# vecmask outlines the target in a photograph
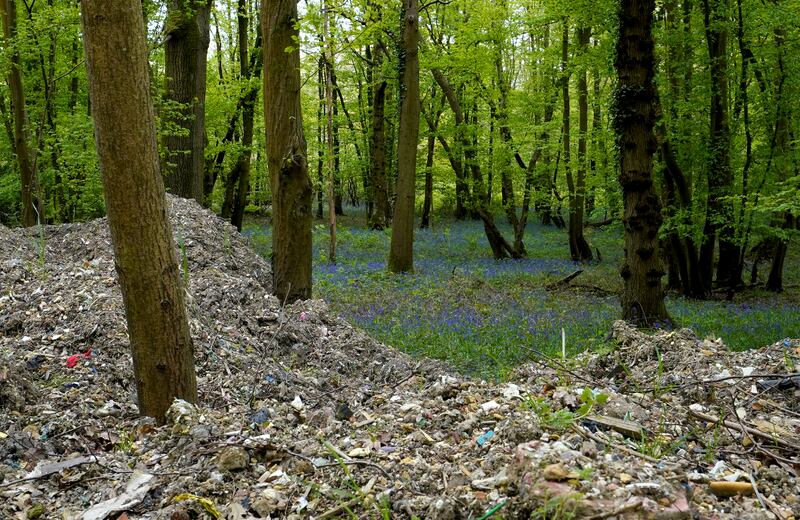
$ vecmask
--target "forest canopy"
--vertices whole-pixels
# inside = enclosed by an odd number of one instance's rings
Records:
[[[495,258],[525,256],[522,234],[528,218],[567,228],[572,259],[587,262],[599,253],[583,236],[583,226],[623,218],[623,196],[618,179],[618,144],[613,123],[618,6],[615,2],[487,1],[429,1],[418,5],[419,117],[415,212],[424,226],[432,213],[483,220]],[[800,95],[799,45],[800,5],[796,0],[689,0],[658,2],[653,12],[655,137],[654,182],[663,210],[659,235],[668,274],[667,287],[691,296],[706,296],[713,284],[734,289],[746,282],[745,257],[751,251],[771,260],[768,287],[780,291],[783,258],[798,212],[798,119],[793,101]],[[262,113],[260,4],[251,0],[145,2],[142,6],[149,46],[150,86],[155,108],[162,169],[168,191],[196,199],[240,227],[245,211],[270,213],[273,196],[269,180]],[[399,153],[404,65],[402,3],[349,0],[338,2],[301,2],[298,13],[302,119],[317,216],[321,218],[328,187],[338,213],[349,204],[364,213],[365,225],[379,229],[392,224],[403,154]],[[4,1],[3,85],[0,89],[0,112],[5,128],[0,137],[0,220],[7,225],[83,221],[105,214],[97,157],[94,147],[78,3],[71,0]],[[514,234],[504,238],[493,223],[506,218]]]

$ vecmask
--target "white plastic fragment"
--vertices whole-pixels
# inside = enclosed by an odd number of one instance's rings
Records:
[[[290,404],[295,410],[299,411],[303,410],[305,406],[302,400],[299,395],[296,395],[294,399]]]
[[[496,401],[492,400],[481,405],[481,409],[485,412],[487,412],[500,408],[500,406]]]
[[[123,493],[114,498],[97,504],[86,511],[82,516],[82,520],[103,520],[112,514],[125,511],[142,502],[144,498],[153,485],[149,482],[153,479],[153,475],[141,472],[137,470],[132,475]]]
[[[519,386],[513,383],[509,383],[504,390],[503,394],[506,399],[521,399],[521,396]]]

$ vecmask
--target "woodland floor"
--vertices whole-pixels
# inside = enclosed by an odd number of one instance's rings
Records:
[[[741,353],[686,329],[645,334],[610,319],[595,326],[610,338],[573,357],[528,357],[515,369],[485,371],[504,375],[502,383],[459,374],[456,367],[484,373],[459,354],[450,363],[406,355],[371,338],[318,299],[283,307],[269,294],[270,268],[231,227],[192,202],[169,197],[173,224],[188,271],[185,275],[200,394],[198,407],[176,401],[163,428],[137,416],[123,311],[105,220],[26,231],[0,227],[0,510],[0,519],[110,519],[393,518],[457,519],[578,518],[691,518],[784,519],[800,517],[800,373],[800,339],[796,333],[780,340],[766,332]],[[462,258],[430,273],[447,273],[462,291],[449,299],[496,307],[508,297],[477,283]],[[540,280],[556,280],[575,267],[554,259]],[[577,316],[570,322],[552,318],[551,330],[575,331],[585,317]],[[351,290],[386,277],[376,265]],[[585,299],[589,293],[575,286],[558,292],[566,298]],[[539,283],[526,289],[538,297],[551,293]],[[510,285],[523,285],[509,272],[496,278]],[[567,332],[570,348],[581,347],[578,333]],[[426,286],[408,275],[393,284]],[[386,306],[403,296],[383,291]],[[416,313],[424,320],[433,310],[422,307]],[[324,277],[319,280],[316,293],[325,295]],[[376,295],[363,289],[365,306]],[[423,277],[425,254],[416,263]],[[596,267],[612,272],[610,260]],[[340,248],[343,269],[348,250]],[[509,264],[492,264],[502,272]]]
[[[570,260],[565,230],[530,222],[524,239],[529,255],[527,259],[498,261],[493,260],[480,222],[434,218],[432,228],[415,232],[415,275],[394,277],[385,273],[391,233],[365,230],[363,209],[349,207],[339,221],[336,265],[327,261],[329,240],[326,220],[318,220],[314,229],[314,295],[329,303],[331,309],[375,338],[409,353],[442,359],[463,372],[490,378],[501,378],[538,353],[561,354],[563,329],[568,354],[605,345],[612,323],[620,313],[618,296],[623,284],[618,270],[622,260],[622,231],[619,225],[587,229],[587,238],[595,251],[600,251],[602,261],[580,266]],[[667,306],[677,326],[691,328],[700,337],[720,337],[730,349],[745,350],[790,337],[800,337],[800,243],[791,242],[785,270],[785,292],[777,295],[754,286],[736,295],[730,302],[722,292],[705,301],[686,299],[674,294],[668,295]],[[271,229],[256,221],[246,226],[245,231],[256,251],[268,259],[271,248]],[[568,284],[555,290],[547,289],[578,269],[585,271]],[[769,271],[768,261],[758,265],[761,285]],[[500,216],[497,223],[509,238],[512,233]],[[749,282],[752,263],[748,256],[744,275]]]

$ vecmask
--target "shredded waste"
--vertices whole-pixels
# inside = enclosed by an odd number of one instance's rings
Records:
[[[586,352],[573,359],[532,359],[501,384],[458,375],[441,361],[415,359],[377,342],[332,313],[323,301],[311,300],[284,306],[270,294],[270,267],[235,229],[192,201],[168,197],[195,347],[199,403],[174,402],[164,427],[138,417],[124,313],[106,220],[14,231],[0,226],[0,513],[2,519],[88,519],[415,518],[433,519],[544,518],[647,518],[800,519],[800,340],[790,338],[760,349],[731,353],[718,338],[701,339],[688,329],[645,334],[616,321],[606,351]]]

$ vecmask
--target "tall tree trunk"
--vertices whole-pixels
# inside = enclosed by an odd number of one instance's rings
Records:
[[[425,229],[430,227],[430,216],[432,207],[433,187],[433,170],[435,147],[435,135],[432,131],[427,137],[425,178],[424,195],[420,224],[420,229]]]
[[[193,101],[192,137],[192,175],[194,190],[193,198],[206,207],[209,201],[205,200],[203,188],[205,168],[205,151],[207,140],[205,121],[205,109],[207,85],[207,58],[210,41],[210,13],[214,0],[206,0],[202,3],[197,4],[198,44],[195,57],[196,62],[195,93],[196,97]]]
[[[473,183],[472,195],[470,205],[482,221],[487,239],[495,259],[500,259],[519,256],[517,252],[505,239],[497,227],[491,214],[486,206],[485,192],[482,175],[472,139],[465,127],[466,119],[458,97],[447,79],[440,69],[432,69],[433,76],[445,96],[454,115],[457,131],[457,139],[464,154],[464,164],[460,165],[460,157],[452,150],[448,152],[451,164],[465,172],[468,167],[471,171]],[[444,148],[445,142],[440,137],[440,141]]]
[[[247,203],[249,191],[254,124],[255,106],[258,90],[254,88],[247,88],[242,109],[242,149],[235,165],[236,174],[231,174],[231,178],[238,178],[236,194],[231,217],[231,223],[241,232],[244,213]],[[248,55],[249,40],[248,35],[248,27],[250,19],[246,0],[238,0],[237,13],[240,69],[243,80],[259,76],[260,64],[251,73]],[[260,48],[256,47],[255,53],[260,53]]]
[[[334,97],[338,99],[338,105],[334,98],[334,106],[341,106],[342,112],[344,113],[347,124],[353,138],[353,145],[356,153],[356,157],[361,171],[362,179],[365,179],[368,174],[368,169],[362,155],[361,148],[358,141],[358,136],[352,119],[345,103],[342,92],[338,85],[335,70],[331,69],[331,75],[334,91]],[[336,120],[337,108],[334,111],[334,123],[337,124],[334,131],[335,163],[335,169],[337,173],[337,178],[339,178],[340,166],[339,168],[340,157],[339,148],[340,150],[338,125]],[[337,215],[344,215],[341,200],[341,192],[339,196]],[[351,202],[356,205],[355,196]]]
[[[39,222],[44,223],[43,205],[39,192],[38,176],[29,145],[28,127],[26,101],[17,42],[17,13],[15,0],[0,0],[0,5],[3,9],[3,22],[6,47],[10,52],[9,56],[10,66],[8,81],[10,86],[14,125],[14,134],[13,149],[16,155],[21,179],[21,202],[22,206],[21,217],[22,225],[26,227],[34,226]]]
[[[95,134],[117,271],[124,302],[132,355],[140,415],[153,416],[160,423],[164,422],[166,412],[176,397],[193,403],[197,398],[192,339],[187,320],[175,246],[167,216],[164,188],[159,167],[154,114],[149,87],[147,52],[140,0],[82,0],[81,9],[89,88],[94,110]]]
[[[435,148],[436,141],[438,133],[438,126],[443,110],[444,99],[442,99],[438,107],[434,109],[436,113],[432,115],[424,112],[424,110],[421,112],[428,125],[429,130],[427,140],[427,146],[424,195],[423,205],[420,224],[420,228],[423,229],[430,227],[430,217],[433,201],[433,171]],[[436,97],[436,88],[432,86],[430,95],[432,100]],[[436,106],[434,101],[433,106]]]
[[[370,228],[380,230],[386,226],[386,215],[388,211],[388,200],[386,178],[386,147],[385,124],[385,107],[387,82],[383,79],[375,88],[373,94],[372,117],[372,133],[370,142],[372,199],[374,204],[374,208],[370,223]],[[380,50],[376,49],[375,55],[376,71],[380,72],[378,64],[382,61],[380,57],[382,55]]]
[[[780,26],[775,28],[773,32],[777,55],[777,83],[778,87],[775,129],[776,177],[779,182],[786,182],[791,176],[793,145],[791,131],[791,120],[792,112],[785,98],[784,85],[786,80],[785,51],[786,30]],[[778,292],[783,291],[783,270],[789,243],[788,238],[785,233],[796,226],[797,220],[790,211],[782,211],[773,216],[773,220],[781,229],[766,285],[767,290]],[[794,177],[799,175],[798,164],[794,162]]]
[[[344,215],[343,206],[343,187],[341,170],[340,166],[341,162],[340,153],[340,128],[338,116],[338,103],[336,99],[336,93],[337,87],[333,83],[332,79],[332,102],[331,106],[332,114],[332,127],[331,131],[332,135],[332,155],[334,163],[333,168],[334,202],[335,210],[335,215]],[[328,72],[332,78],[335,77],[335,73],[333,63],[333,57],[328,63]]]
[[[510,155],[513,149],[513,143],[508,119],[508,96],[510,88],[510,82],[503,68],[501,49],[497,48],[495,52],[495,71],[500,93],[497,108],[492,110],[498,123],[498,130],[503,146],[497,166],[501,177],[501,186],[502,202],[508,222],[515,231],[519,226],[516,210],[516,199],[510,169],[511,164]],[[524,256],[524,245],[521,240],[518,245],[520,249],[519,253]]]
[[[366,139],[365,147],[367,158],[364,175],[363,184],[365,203],[365,217],[366,225],[370,228],[374,207],[374,189],[372,185],[371,169],[373,162],[373,158],[371,122],[371,113],[373,105],[373,71],[371,49],[370,45],[366,45],[364,49],[365,60],[371,65],[364,67],[364,75],[365,79],[364,84],[358,76],[358,90],[359,116],[361,124],[362,132]],[[360,63],[356,60],[357,65]]]
[[[589,261],[593,259],[592,251],[584,236],[584,222],[586,190],[587,151],[588,117],[588,92],[586,66],[582,66],[578,78],[579,129],[577,157],[578,165],[575,187],[575,194],[573,204],[574,209],[571,214],[570,228],[579,261]],[[587,27],[577,29],[577,36],[580,54],[585,55],[588,51],[591,29]],[[574,222],[571,220],[574,214]]]
[[[579,152],[579,161],[577,179],[575,179],[572,172],[570,128],[571,108],[570,100],[568,64],[569,32],[569,23],[565,18],[562,36],[562,88],[563,108],[562,115],[563,137],[563,162],[569,193],[569,217],[568,234],[570,249],[570,254],[573,261],[587,261],[592,259],[592,252],[583,235],[584,196],[582,192],[585,188],[585,171],[582,160],[585,156],[585,137],[587,116],[585,71],[579,79],[580,101],[580,124],[583,146],[583,153]],[[588,29],[579,29],[579,46],[584,47],[588,42]]]
[[[710,130],[708,166],[708,211],[705,229],[706,233],[700,260],[701,265],[708,266],[713,262],[713,239],[718,236],[719,246],[719,255],[716,277],[719,286],[732,290],[742,285],[741,274],[738,269],[739,247],[735,241],[735,221],[732,203],[725,198],[732,195],[733,177],[730,161],[730,131],[728,119],[728,62],[727,51],[728,31],[727,22],[728,0],[703,0],[705,29],[710,63],[711,91],[710,106]]]
[[[168,122],[181,130],[165,138],[167,152],[166,163],[166,182],[170,192],[184,198],[194,198],[202,203],[202,196],[198,182],[194,177],[195,137],[195,108],[198,98],[198,55],[201,43],[200,28],[198,24],[199,11],[190,0],[169,0],[165,27],[165,98],[176,105],[170,108]]]
[[[397,199],[395,204],[392,222],[392,233],[388,265],[389,271],[396,272],[413,272],[413,249],[416,182],[416,160],[418,143],[420,107],[418,46],[419,36],[418,21],[419,17],[417,0],[404,0],[402,36],[402,46],[400,54],[400,107],[399,122]]]
[[[324,50],[321,46],[317,69],[318,89],[317,134],[317,183],[318,187],[316,191],[317,212],[316,215],[318,219],[322,219],[324,215],[324,161],[325,131],[323,126],[325,119],[326,110],[325,105],[325,65]]]
[[[334,157],[337,152],[337,139],[334,133],[335,124],[334,119],[335,115],[333,97],[333,58],[332,43],[330,31],[330,18],[329,5],[326,1],[323,7],[323,36],[325,44],[325,91],[327,122],[327,155],[328,177],[327,189],[328,197],[329,252],[328,259],[329,263],[336,263],[336,248],[337,244],[336,225],[336,178],[337,172],[335,166]]]
[[[618,13],[618,39],[616,43],[615,67],[618,81],[614,96],[615,107],[613,115],[614,130],[616,134],[620,168],[619,180],[622,187],[625,211],[623,221],[625,232],[625,261],[620,273],[625,283],[621,299],[623,319],[642,325],[649,326],[669,319],[664,303],[661,279],[664,273],[659,252],[658,232],[662,221],[660,203],[653,181],[653,157],[657,144],[653,131],[655,121],[654,90],[655,61],[652,28],[655,0],[622,0]]]
[[[307,169],[307,153],[302,121],[300,98],[300,52],[296,42],[299,37],[297,7],[297,0],[265,0],[262,4],[262,20],[264,72],[264,115],[268,161],[273,201],[273,252],[272,256],[273,292],[279,299],[291,302],[310,298],[312,290],[311,273],[312,241],[311,236],[312,211],[311,200],[312,189]]]

